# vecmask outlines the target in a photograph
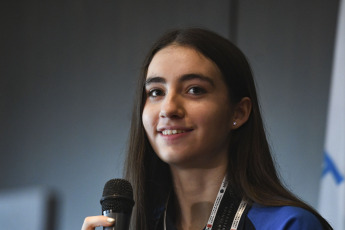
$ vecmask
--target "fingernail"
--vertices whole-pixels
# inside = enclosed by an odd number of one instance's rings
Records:
[[[107,218],[107,222],[111,223],[115,222],[115,219],[111,218]]]

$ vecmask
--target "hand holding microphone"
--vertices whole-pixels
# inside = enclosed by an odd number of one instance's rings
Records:
[[[131,184],[127,181],[123,179],[111,179],[105,184],[102,196],[100,202],[102,206],[102,212],[103,216],[94,216],[85,218],[82,230],[92,230],[96,227],[103,226],[105,230],[128,230],[129,228],[130,221],[132,210],[134,204],[133,195],[133,190]]]
[[[107,182],[104,187],[103,194],[100,202],[102,206],[102,215],[115,219],[115,224],[111,227],[104,227],[104,230],[128,230],[129,228],[130,221],[132,210],[134,204],[133,195],[133,190],[131,184],[127,181],[123,179],[112,179]]]

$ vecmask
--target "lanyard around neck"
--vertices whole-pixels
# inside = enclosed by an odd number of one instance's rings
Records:
[[[207,224],[205,230],[212,230],[213,225],[218,209],[228,186],[228,182],[226,177],[224,177],[216,198]],[[235,216],[233,220],[232,225],[230,230],[237,230],[241,217],[246,207],[248,202],[244,199],[243,198],[238,208]],[[166,230],[166,218],[167,206],[166,206],[164,214],[164,230]]]

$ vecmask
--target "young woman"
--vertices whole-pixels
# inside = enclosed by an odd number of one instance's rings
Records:
[[[138,83],[138,95],[133,113],[125,175],[133,186],[135,205],[133,215],[132,229],[141,230],[166,230],[240,229],[332,229],[330,225],[313,209],[298,199],[283,186],[277,175],[266,138],[257,98],[255,86],[250,67],[243,53],[228,40],[210,31],[194,28],[171,31],[160,38],[150,51],[144,63],[142,74]],[[114,220],[102,216],[86,217],[82,229],[89,230],[97,226],[111,226]]]

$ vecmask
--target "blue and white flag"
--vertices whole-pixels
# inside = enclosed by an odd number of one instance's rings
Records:
[[[336,230],[345,230],[345,0],[339,2],[339,12],[334,55],[332,76],[328,112],[326,135],[325,144],[323,168],[319,199],[319,209],[320,213],[332,226]]]

